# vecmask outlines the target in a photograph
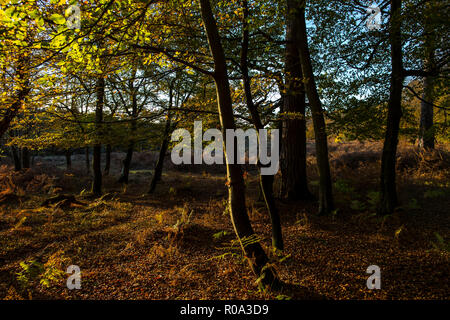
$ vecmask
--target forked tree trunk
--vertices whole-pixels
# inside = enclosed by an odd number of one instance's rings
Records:
[[[391,21],[389,38],[391,49],[391,56],[392,70],[390,82],[390,95],[388,105],[387,124],[382,155],[381,174],[381,197],[378,212],[381,216],[393,213],[398,203],[396,187],[396,156],[398,140],[400,120],[402,115],[401,102],[404,76],[403,73],[402,52],[401,29],[401,0],[391,0]]]
[[[233,226],[240,243],[245,256],[247,258],[251,268],[259,280],[260,286],[265,287],[269,286],[276,287],[281,285],[273,269],[268,264],[268,258],[265,252],[261,246],[253,230],[247,213],[245,195],[245,186],[242,171],[240,165],[230,163],[226,156],[226,158],[229,198],[229,209]],[[230,88],[225,57],[218,30],[212,11],[210,1],[208,0],[200,0],[201,12],[202,19],[207,36],[210,49],[214,62],[214,77],[216,88],[219,114],[224,140],[226,140],[226,129],[235,129]],[[224,141],[224,146],[225,154],[231,150],[226,150],[226,141]]]
[[[31,162],[29,149],[27,147],[23,147],[25,148],[22,148],[22,153],[21,157],[22,163],[22,168],[30,168],[30,162]]]
[[[294,13],[295,5],[295,0],[287,0],[286,47],[285,68],[286,80],[283,112],[287,113],[286,119],[281,122],[283,127],[282,134],[283,143],[281,150],[281,185],[280,196],[289,200],[309,200],[314,198],[308,188],[307,181],[306,140],[306,117],[305,119],[306,99],[305,89],[302,80],[303,77],[297,45],[296,36],[299,31],[299,25]]]
[[[105,81],[103,76],[99,76],[97,80],[96,87],[96,93],[97,97],[95,115],[95,120],[97,139],[96,143],[93,149],[93,166],[94,178],[92,190],[92,193],[97,196],[100,196],[102,192],[102,181],[101,158],[101,143],[99,142],[101,134],[101,128],[103,117],[103,107],[104,101]]]
[[[246,103],[250,113],[254,127],[259,133],[259,130],[264,128],[257,107],[254,103],[251,91],[251,78],[248,71],[248,56],[249,40],[248,19],[249,17],[248,2],[243,0],[243,31],[241,55],[241,62],[240,64],[243,77],[244,90]],[[281,222],[278,210],[275,201],[273,193],[273,188],[274,176],[266,175],[260,175],[260,189],[268,211],[272,226],[272,246],[282,251],[284,247],[283,243]],[[259,134],[258,135],[258,139],[260,139]]]
[[[329,215],[334,209],[330,168],[328,155],[328,151],[326,127],[324,117],[322,106],[317,89],[314,77],[311,59],[308,45],[307,32],[305,17],[305,11],[306,1],[298,1],[300,5],[296,11],[295,15],[297,15],[299,28],[298,37],[298,47],[303,76],[305,80],[305,86],[311,110],[314,128],[316,153],[320,182],[319,187],[319,215]]]

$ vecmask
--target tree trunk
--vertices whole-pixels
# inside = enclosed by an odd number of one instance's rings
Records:
[[[306,23],[305,18],[305,9],[306,1],[301,1],[300,6],[296,12],[298,19],[299,32],[298,33],[298,47],[303,76],[305,79],[305,86],[312,114],[314,128],[316,153],[320,181],[319,188],[319,215],[325,215],[330,214],[334,209],[332,193],[332,186],[328,152],[327,137],[326,128],[322,106],[317,90],[312,65],[308,44]]]
[[[246,103],[250,113],[254,127],[259,133],[259,130],[264,128],[262,123],[260,117],[257,107],[254,103],[251,91],[251,78],[248,71],[248,54],[249,40],[248,19],[249,17],[248,2],[243,0],[243,35],[242,39],[241,62],[240,64],[243,77],[244,90]],[[267,175],[260,175],[260,190],[264,199],[271,220],[272,228],[272,246],[280,250],[284,249],[282,234],[282,230],[280,218],[273,194],[273,187],[274,177]],[[259,134],[257,139],[260,139]]]
[[[66,166],[66,170],[71,170],[72,166],[71,155],[72,153],[70,149],[66,149],[68,150],[65,150]]]
[[[22,148],[22,154],[21,158],[22,162],[22,168],[30,168],[30,153],[28,148],[27,147],[23,147],[25,148]]]
[[[90,173],[90,161],[89,148],[87,145],[85,148],[85,158],[86,170],[86,174],[89,175]]]
[[[273,269],[267,264],[269,260],[265,252],[261,246],[253,230],[247,213],[245,197],[245,186],[242,171],[240,165],[229,163],[228,157],[225,157],[226,161],[229,197],[229,209],[233,226],[240,243],[245,256],[247,258],[251,268],[259,280],[260,286],[265,287],[270,286],[277,287],[280,283]],[[232,104],[226,61],[217,26],[212,12],[211,5],[209,0],[200,0],[201,12],[202,19],[207,36],[210,49],[214,62],[214,80],[215,80],[219,114],[224,140],[224,149],[226,154],[226,129],[235,129],[235,125]]]
[[[389,38],[391,49],[391,56],[392,70],[390,82],[390,95],[388,105],[387,125],[382,156],[381,173],[381,197],[378,212],[381,215],[392,214],[398,203],[396,187],[396,157],[400,120],[402,115],[401,102],[404,76],[403,74],[402,53],[401,30],[401,0],[391,0],[391,22]]]
[[[277,81],[278,86],[278,90],[280,94],[280,114],[282,114],[286,111],[284,111],[285,97],[284,90],[285,92],[285,85],[282,79],[281,81]],[[279,130],[279,147],[282,152],[284,146],[283,137],[284,132],[283,127],[283,122],[281,118],[281,116],[278,120],[277,127]],[[281,188],[280,188],[279,192],[280,196],[282,195]],[[281,161],[280,160],[280,169],[282,165]],[[280,159],[282,155],[280,153]]]
[[[101,158],[101,145],[100,141],[101,135],[101,128],[103,116],[104,93],[105,87],[105,81],[102,75],[97,79],[96,88],[96,93],[97,97],[95,115],[95,121],[97,140],[94,146],[93,151],[93,166],[94,178],[92,190],[92,193],[97,196],[100,196],[102,192],[102,181]]]
[[[3,119],[0,120],[0,139],[8,129],[10,125],[12,120],[16,117],[26,98],[30,91],[29,80],[29,72],[30,56],[27,54],[25,54],[19,58],[16,71],[17,77],[17,84],[18,89],[15,95],[15,100],[9,108],[7,108],[4,114]]]
[[[11,146],[11,152],[14,163],[15,171],[19,171],[22,169],[22,165],[18,150],[17,149],[15,146]]]
[[[433,85],[434,79],[430,76],[424,77],[423,94],[421,104],[420,126],[419,133],[419,147],[420,147],[426,150],[433,150],[435,146],[435,136],[433,128],[433,119],[434,115],[433,104]],[[432,71],[435,67],[435,52],[434,43],[429,26],[430,22],[427,20],[430,18],[426,18],[425,23],[425,29],[429,34],[426,35],[424,47],[426,58],[424,62],[425,71]]]
[[[154,192],[157,184],[161,179],[164,161],[165,156],[168,148],[170,131],[172,130],[171,119],[171,111],[173,104],[173,88],[170,84],[169,93],[169,106],[167,114],[167,120],[165,124],[165,127],[163,135],[163,140],[161,146],[159,155],[158,160],[155,167],[154,174],[152,178],[150,186],[149,193],[150,194]]]
[[[111,145],[109,144],[107,144],[106,147],[105,162],[106,160],[105,165],[104,174],[105,176],[109,175],[110,170],[111,158]]]
[[[419,133],[420,131],[419,144],[420,147],[426,150],[433,150],[435,146],[435,136],[433,130],[433,119],[434,115],[433,104],[433,94],[432,96],[433,86],[432,84],[433,80],[429,77],[424,77],[424,91],[421,103],[420,126]]]
[[[163,165],[165,157],[168,147],[169,143],[170,125],[170,121],[169,119],[166,123],[165,133],[161,146],[159,155],[158,160],[155,167],[154,174],[151,181],[149,192],[150,194],[154,192],[157,184],[161,179],[163,167]]]
[[[292,10],[295,9],[294,0],[288,0],[287,5],[286,46],[285,69],[286,81],[283,112],[287,113],[286,119],[281,122],[283,127],[282,134],[283,142],[281,152],[281,188],[280,196],[289,200],[306,200],[315,198],[310,192],[307,185],[306,138],[306,117],[305,119],[306,99],[305,89],[302,83],[303,77],[296,40],[296,36],[299,32],[299,25]]]
[[[119,178],[118,182],[121,183],[128,184],[129,178],[129,174],[132,158],[134,150],[134,145],[132,144],[128,147],[126,155],[122,163],[122,168],[121,175]]]
[[[130,167],[134,150],[135,141],[134,139],[137,129],[137,124],[136,120],[137,114],[137,93],[133,85],[132,81],[130,81],[129,88],[132,93],[131,101],[132,99],[132,117],[130,135],[130,141],[126,156],[123,162],[122,170],[121,175],[118,181],[120,183],[128,184]]]
[[[281,221],[278,209],[276,205],[274,196],[273,195],[273,191],[274,175],[260,175],[260,184],[265,203],[268,210],[271,222],[272,232],[272,247],[280,250],[284,250],[284,244],[283,240],[282,231]]]

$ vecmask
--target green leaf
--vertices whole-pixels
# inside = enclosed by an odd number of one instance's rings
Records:
[[[36,20],[36,23],[39,28],[43,27],[44,23],[44,21],[42,17],[38,17]]]
[[[61,15],[57,14],[52,14],[50,17],[51,20],[57,24],[60,25],[64,24],[66,22],[65,18]]]
[[[15,12],[15,7],[10,7],[3,12],[5,13],[7,17],[11,18],[12,17],[14,12]]]

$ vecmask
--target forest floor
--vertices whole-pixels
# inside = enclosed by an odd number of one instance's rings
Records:
[[[117,177],[113,173],[104,179],[105,196],[96,200],[88,194],[91,178],[75,163],[72,171],[43,164],[45,158],[32,169],[13,174],[5,165],[0,171],[0,299],[292,299],[450,299],[450,214],[450,157],[447,149],[424,157],[406,145],[400,148],[398,163],[398,189],[402,207],[392,215],[382,218],[374,214],[378,193],[380,144],[343,143],[330,146],[336,205],[339,209],[330,217],[317,217],[317,203],[277,201],[282,220],[285,249],[281,256],[270,251],[270,221],[263,204],[258,199],[257,176],[251,172],[247,177],[247,205],[252,224],[264,247],[271,257],[281,279],[288,284],[283,292],[260,292],[236,241],[226,206],[227,192],[224,174],[173,170],[166,171],[154,195],[145,194],[151,178],[150,170],[132,170],[127,189],[116,183]],[[81,290],[67,290],[65,270],[71,264],[81,268]],[[366,288],[367,267],[375,264],[381,268],[381,290],[370,290]],[[42,202],[53,194],[74,194],[77,200],[42,207]],[[308,170],[311,190],[316,193],[318,180],[313,157],[309,156]]]

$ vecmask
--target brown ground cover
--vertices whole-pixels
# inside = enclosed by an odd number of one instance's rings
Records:
[[[443,149],[429,156],[423,157],[411,147],[402,144],[399,152],[398,185],[402,206],[394,215],[381,218],[374,215],[379,171],[379,144],[342,143],[330,145],[337,211],[330,217],[317,217],[315,203],[278,201],[282,220],[286,248],[282,255],[270,254],[282,280],[288,284],[283,292],[271,293],[260,292],[236,242],[226,207],[226,186],[223,174],[203,172],[197,167],[194,172],[169,168],[153,196],[145,194],[151,177],[148,170],[132,170],[129,187],[125,188],[115,182],[116,176],[105,177],[105,197],[94,200],[88,193],[91,178],[83,173],[82,162],[75,162],[73,172],[65,172],[62,167],[44,165],[45,158],[31,170],[13,174],[6,166],[0,170],[0,298],[69,299],[296,299],[315,298],[342,299],[449,299],[450,171],[448,150]],[[268,253],[270,244],[270,223],[263,204],[258,199],[257,177],[250,173],[247,180],[249,214],[254,227]],[[65,283],[67,265],[79,265],[82,273],[82,290],[67,290]],[[366,286],[368,265],[377,265],[381,268],[382,290],[368,290]],[[75,195],[76,202],[66,202],[41,206],[44,200],[61,193]],[[317,191],[317,175],[314,165],[314,157],[309,156],[309,174],[311,189]]]

